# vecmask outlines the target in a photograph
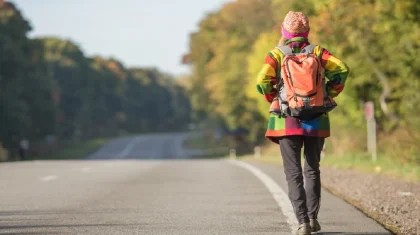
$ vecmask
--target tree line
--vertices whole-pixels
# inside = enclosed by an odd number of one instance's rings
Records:
[[[185,79],[192,104],[194,120],[204,120],[229,128],[246,128],[249,132],[248,141],[252,143],[263,141],[268,117],[268,103],[256,92],[255,85],[256,75],[261,67],[267,53],[276,46],[281,34],[281,23],[289,10],[305,12],[309,17],[311,28],[309,39],[311,43],[323,46],[348,64],[352,71],[343,93],[337,99],[339,107],[331,113],[332,133],[329,150],[337,153],[366,151],[366,123],[364,119],[363,104],[368,101],[373,101],[376,107],[375,116],[377,123],[379,149],[389,155],[405,161],[420,163],[420,118],[416,113],[420,106],[420,5],[417,0],[396,1],[392,0],[265,0],[237,0],[226,4],[220,9],[207,15],[200,23],[198,31],[190,35],[190,50],[183,58],[184,63],[190,64],[193,72]]]
[[[13,155],[22,138],[33,141],[43,141],[48,135],[60,139],[69,139],[76,135],[88,138],[93,137],[115,136],[120,134],[131,133],[182,130],[189,123],[191,106],[183,87],[171,76],[152,68],[127,68],[119,60],[99,57],[87,57],[77,44],[71,41],[53,37],[39,38],[29,38],[27,34],[31,31],[30,23],[11,2],[0,3],[0,144]]]

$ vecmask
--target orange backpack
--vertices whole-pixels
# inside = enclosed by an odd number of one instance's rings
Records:
[[[327,95],[324,71],[320,58],[313,53],[316,45],[309,45],[302,49],[300,53],[293,53],[292,48],[285,46],[277,47],[285,56],[283,59],[281,66],[281,73],[277,86],[279,93],[279,101],[280,115],[294,118],[303,121],[309,121],[322,115],[332,110],[337,106],[334,100]]]

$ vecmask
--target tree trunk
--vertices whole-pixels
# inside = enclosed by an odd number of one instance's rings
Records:
[[[386,100],[390,97],[391,93],[391,89],[388,80],[389,80],[387,76],[381,70],[373,59],[367,54],[367,50],[365,48],[362,44],[359,44],[359,49],[360,49],[362,53],[364,53],[366,57],[368,62],[372,68],[374,73],[380,82],[382,86],[382,92],[379,98],[379,102],[381,110],[383,111],[387,118],[395,124],[399,121],[399,119],[397,115],[389,109]]]

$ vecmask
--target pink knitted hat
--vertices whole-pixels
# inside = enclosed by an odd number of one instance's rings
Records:
[[[308,17],[302,13],[301,12],[297,12],[289,11],[284,20],[282,26],[282,35],[288,39],[291,39],[295,37],[303,37],[307,38],[310,30]]]

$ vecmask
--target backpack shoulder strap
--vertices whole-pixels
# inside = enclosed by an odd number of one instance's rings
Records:
[[[317,47],[317,45],[314,45],[310,44],[306,46],[303,48],[305,50],[304,53],[312,54],[314,51],[315,47]]]
[[[279,46],[275,48],[279,49],[284,55],[288,56],[289,55],[293,55],[293,52],[291,48],[287,46]]]
[[[310,44],[303,48],[305,51],[304,53],[310,54],[314,54],[315,49],[315,48],[319,46],[320,45],[312,45]],[[320,60],[321,60],[323,53],[324,50],[321,46],[319,54],[315,54]]]

